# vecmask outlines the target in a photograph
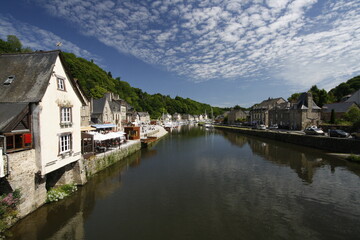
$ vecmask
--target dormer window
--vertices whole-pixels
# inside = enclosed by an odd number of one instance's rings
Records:
[[[65,91],[65,79],[63,78],[57,77],[57,84],[58,90]]]
[[[4,85],[10,85],[13,81],[15,78],[15,77],[16,76],[12,75],[10,76],[5,80]]]

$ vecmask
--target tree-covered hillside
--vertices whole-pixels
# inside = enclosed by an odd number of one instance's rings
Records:
[[[117,94],[131,105],[138,111],[145,111],[149,112],[152,118],[158,118],[164,113],[174,114],[175,112],[183,114],[186,113],[197,115],[205,113],[205,111],[210,114],[212,106],[206,104],[197,102],[188,98],[185,99],[178,96],[172,99],[169,95],[155,94],[151,95],[138,88],[133,88],[127,82],[123,81],[118,77],[114,79],[111,73],[105,71],[91,61],[88,61],[82,58],[77,57],[71,53],[63,53],[68,67],[73,77],[78,79],[81,86],[84,90],[87,96],[97,98],[101,98],[105,92],[112,92]],[[222,113],[222,109],[213,106],[214,115]]]
[[[149,94],[138,88],[132,88],[128,82],[121,81],[120,77],[113,78],[111,72],[107,72],[91,61],[78,57],[71,53],[62,52],[63,56],[66,62],[67,67],[74,78],[78,79],[79,83],[87,96],[95,98],[100,98],[107,92],[112,92],[117,94],[128,103],[133,106],[136,111],[146,111],[155,119],[159,117],[164,113],[174,114],[175,112],[183,114],[188,113],[188,114],[197,115],[207,112],[209,115],[212,110],[215,116],[221,114],[224,110],[217,107],[212,107],[208,104],[200,103],[191,99],[179,97],[172,98],[168,95],[156,94]],[[6,42],[0,39],[0,53],[8,53],[31,52],[32,50],[28,48],[23,48],[21,43],[17,37],[12,35],[9,35]]]
[[[357,76],[352,78],[347,81],[340,84],[328,92],[324,89],[317,89],[319,88],[315,85],[313,86],[308,90],[313,94],[313,98],[316,104],[321,107],[325,104],[339,102],[346,96],[355,92],[360,89],[360,76]],[[295,93],[290,97],[289,96],[288,101],[296,101],[297,99],[300,95],[300,93]]]

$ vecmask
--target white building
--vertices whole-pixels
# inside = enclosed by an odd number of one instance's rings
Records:
[[[62,167],[70,163],[78,161],[81,156],[81,124],[80,111],[85,102],[74,80],[70,78],[64,67],[62,57],[59,51],[51,51],[49,52],[38,52],[23,54],[5,54],[0,56],[0,64],[4,67],[0,69],[1,75],[0,74],[1,81],[13,75],[13,80],[7,84],[3,84],[0,89],[0,105],[9,104],[20,107],[20,105],[24,106],[27,110],[32,120],[28,121],[32,124],[24,130],[16,130],[12,129],[11,132],[3,133],[7,136],[7,140],[14,138],[16,142],[16,135],[26,132],[31,133],[32,143],[32,147],[35,148],[37,165],[43,176]],[[17,152],[16,146],[12,151]],[[10,116],[13,113],[8,112]]]
[[[45,200],[46,194],[45,183],[52,186],[59,182],[68,183],[80,182],[86,178],[81,172],[79,164],[81,157],[81,107],[86,104],[76,83],[65,69],[65,62],[60,51],[51,51],[47,52],[37,52],[22,54],[0,54],[0,135],[4,136],[0,141],[0,147],[8,156],[0,159],[8,159],[7,170],[8,181],[13,189],[21,188],[23,196],[27,198],[20,210],[22,215],[32,211],[36,205],[41,205]]]

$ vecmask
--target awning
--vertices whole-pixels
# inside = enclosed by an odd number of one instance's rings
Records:
[[[89,126],[85,127],[81,127],[81,131],[92,131],[96,130],[96,128]]]
[[[97,128],[95,129],[99,129],[112,128],[117,126],[114,124],[96,124],[91,126]]]
[[[125,139],[125,133],[123,132],[112,132],[107,134],[103,134],[95,132],[90,132],[88,133],[94,136],[94,141],[102,141],[106,140],[119,138],[121,139]]]

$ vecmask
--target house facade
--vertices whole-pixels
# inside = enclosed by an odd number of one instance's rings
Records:
[[[49,52],[38,52],[22,54],[6,54],[0,55],[0,135],[4,136],[0,141],[3,154],[0,160],[7,159],[5,178],[13,190],[19,188],[27,199],[20,204],[20,216],[24,216],[46,201],[46,190],[45,185],[52,186],[58,183],[70,183],[83,181],[85,177],[81,170],[81,109],[86,103],[75,82],[70,76],[60,51],[51,51]]]
[[[228,124],[234,124],[238,122],[240,120],[245,120],[246,122],[247,116],[247,115],[243,110],[239,109],[233,109],[229,112],[228,117]]]
[[[267,126],[270,124],[269,119],[269,111],[277,105],[286,102],[283,98],[270,98],[266,100],[265,100],[258,104],[255,104],[250,111],[250,118],[251,124],[255,125],[259,124],[263,124]]]
[[[181,114],[177,113],[175,113],[172,115],[172,119],[175,121],[181,121],[182,119]]]
[[[321,108],[317,106],[313,99],[311,92],[306,92],[301,94],[296,103],[293,104],[288,102],[284,102],[276,105],[269,111],[269,121],[270,125],[275,124],[279,125],[280,128],[292,129],[297,130],[302,130],[309,126],[316,125],[316,126],[320,125],[321,121]]]

